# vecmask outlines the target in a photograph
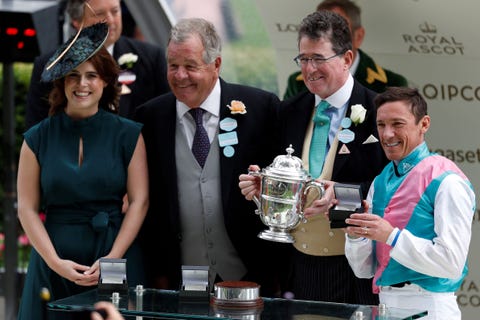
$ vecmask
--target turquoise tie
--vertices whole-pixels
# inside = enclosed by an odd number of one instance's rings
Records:
[[[313,178],[318,178],[321,174],[325,158],[327,148],[327,144],[330,126],[330,120],[329,116],[325,115],[324,112],[330,105],[327,101],[323,100],[317,105],[315,114],[313,118],[314,126],[313,133],[310,146],[309,157],[309,169],[310,173]]]

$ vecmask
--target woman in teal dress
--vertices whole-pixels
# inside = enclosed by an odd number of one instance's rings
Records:
[[[95,288],[99,278],[99,258],[127,258],[127,280],[130,285],[140,284],[143,271],[140,254],[135,244],[135,239],[144,219],[148,204],[148,181],[145,148],[140,124],[116,115],[119,99],[118,72],[117,65],[103,45],[109,28],[104,24],[98,24],[82,30],[77,39],[70,40],[54,54],[50,68],[42,76],[44,80],[54,80],[54,87],[49,97],[51,108],[49,117],[26,132],[21,150],[18,171],[18,214],[22,225],[33,246],[21,302],[18,319],[23,320],[45,319],[39,292],[44,287],[49,289],[52,301]],[[126,193],[128,200],[128,209],[122,214],[122,199]],[[46,220],[43,224],[37,213],[43,207],[46,212]],[[73,46],[67,46],[73,40]]]

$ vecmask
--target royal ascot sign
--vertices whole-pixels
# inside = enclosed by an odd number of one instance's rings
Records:
[[[410,85],[419,89],[427,101],[432,119],[432,125],[426,137],[429,147],[434,151],[447,157],[456,163],[470,179],[480,200],[480,147],[478,142],[480,111],[480,45],[478,38],[480,4],[475,0],[459,0],[454,2],[447,0],[356,0],[362,11],[362,23],[366,30],[366,36],[361,48],[374,58],[378,64],[403,75],[408,79]],[[278,74],[279,95],[283,96],[289,74],[299,69],[291,60],[298,54],[297,45],[297,33],[299,23],[305,16],[314,11],[320,1],[257,0],[256,4],[264,21],[275,51]],[[474,218],[472,239],[469,256],[469,273],[457,294],[464,320],[477,320],[480,307],[480,206],[477,199],[477,211]]]
[[[457,55],[463,55],[464,49],[463,43],[458,41],[454,36],[443,35],[438,33],[436,25],[426,22],[419,25],[419,29],[420,33],[412,35],[410,34],[406,34],[402,35],[404,41],[408,46],[408,53],[415,54]]]

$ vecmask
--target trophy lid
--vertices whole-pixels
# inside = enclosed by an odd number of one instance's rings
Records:
[[[301,159],[291,154],[295,151],[290,144],[286,149],[287,155],[280,155],[275,158],[271,165],[264,170],[266,175],[281,178],[300,180],[305,180],[310,177],[307,171],[303,169],[303,163]]]

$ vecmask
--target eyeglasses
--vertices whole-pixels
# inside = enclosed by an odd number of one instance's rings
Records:
[[[329,57],[325,58],[318,56],[308,57],[298,56],[293,59],[298,66],[301,67],[305,67],[307,66],[309,61],[310,61],[313,67],[317,68],[324,63],[338,56],[344,55],[342,54],[344,53],[339,53]]]

